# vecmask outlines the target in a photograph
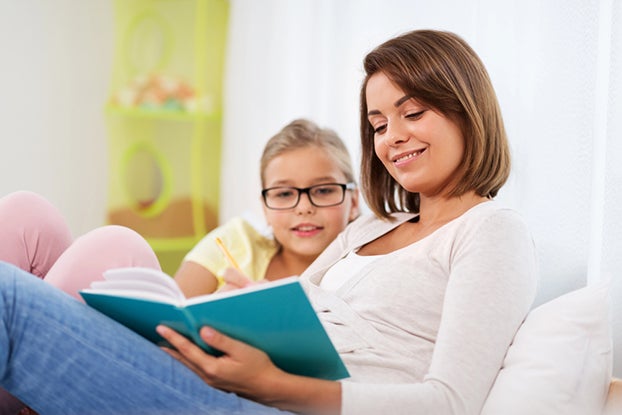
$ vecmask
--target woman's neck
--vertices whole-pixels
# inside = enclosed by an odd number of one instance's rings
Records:
[[[460,216],[473,207],[490,199],[478,195],[473,192],[469,192],[458,197],[427,197],[420,195],[419,223],[427,225],[441,225],[450,221]]]

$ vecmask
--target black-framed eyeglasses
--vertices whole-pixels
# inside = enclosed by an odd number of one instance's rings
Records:
[[[317,207],[327,207],[339,205],[344,202],[346,190],[351,190],[355,188],[355,183],[351,182],[346,184],[338,183],[328,183],[316,185],[304,188],[290,187],[275,187],[263,189],[261,193],[266,207],[270,209],[279,210],[291,209],[297,206],[300,200],[301,194],[306,193],[311,204]]]

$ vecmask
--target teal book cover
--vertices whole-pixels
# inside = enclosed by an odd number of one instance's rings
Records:
[[[115,270],[117,278],[106,286],[107,280],[80,292],[88,305],[131,329],[156,344],[164,344],[164,339],[157,334],[155,327],[159,324],[167,325],[191,339],[208,353],[219,354],[218,350],[213,350],[200,339],[198,332],[201,327],[208,326],[262,350],[268,354],[275,365],[290,373],[336,381],[350,376],[347,370],[311,305],[299,281],[293,277],[232,291],[183,300],[180,292],[176,294],[177,299],[166,300],[160,292],[150,298],[145,294],[155,283],[142,280],[142,285],[129,289],[132,283],[119,282],[119,270]],[[136,275],[138,269],[132,268],[132,274]]]

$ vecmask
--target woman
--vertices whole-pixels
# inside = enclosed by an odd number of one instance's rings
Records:
[[[0,360],[3,385],[40,411],[72,413],[239,413],[272,414],[280,409],[304,413],[357,414],[399,413],[418,414],[478,414],[501,366],[507,348],[530,307],[535,294],[535,253],[531,237],[519,215],[491,201],[509,176],[508,145],[494,91],[481,61],[468,45],[455,34],[436,31],[413,31],[385,42],[365,57],[366,76],[361,91],[362,190],[374,214],[353,222],[301,276],[312,302],[353,377],[338,383],[287,374],[274,366],[263,352],[204,327],[200,332],[205,342],[225,353],[219,357],[211,357],[164,325],[157,329],[177,351],[167,350],[176,359],[166,359],[156,348],[114,323],[63,297],[9,266],[0,267],[0,307],[4,329],[0,330],[0,350],[13,349]],[[12,379],[27,374],[44,389],[35,394]],[[43,321],[16,317],[23,311],[37,314]],[[65,406],[52,400],[62,392],[67,393]],[[46,305],[37,300],[39,290],[48,292]],[[21,349],[23,338],[31,340]],[[5,298],[15,298],[8,307]]]

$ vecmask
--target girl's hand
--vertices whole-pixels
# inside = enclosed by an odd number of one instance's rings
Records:
[[[227,291],[246,287],[252,285],[258,284],[258,282],[254,282],[244,274],[238,270],[234,268],[227,268],[223,274],[223,278],[225,282],[217,291]]]
[[[275,366],[263,351],[231,338],[208,327],[203,327],[200,332],[201,338],[210,346],[224,353],[222,356],[216,357],[208,354],[188,339],[168,327],[161,325],[157,327],[157,332],[171,344],[176,350],[168,348],[162,348],[169,354],[186,365],[211,386],[243,396],[259,402],[267,403],[271,402],[272,381],[286,374]]]

